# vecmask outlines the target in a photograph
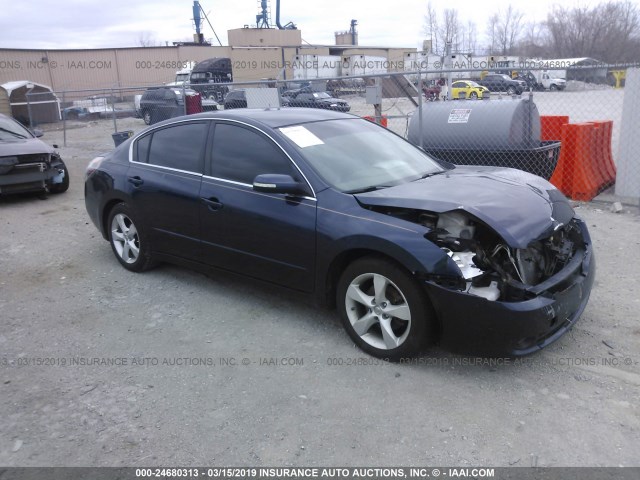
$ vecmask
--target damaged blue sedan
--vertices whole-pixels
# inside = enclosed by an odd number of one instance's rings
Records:
[[[356,116],[317,109],[286,109],[278,110],[233,110],[173,118],[143,131],[107,155],[92,160],[86,173],[85,196],[88,215],[110,245],[120,265],[137,273],[163,261],[199,268],[228,270],[310,294],[323,303],[337,308],[348,335],[361,349],[374,356],[395,360],[416,355],[435,343],[451,350],[484,355],[525,355],[551,344],[576,323],[586,306],[595,276],[594,252],[587,228],[561,193],[544,179],[518,170],[489,167],[460,167],[437,161],[392,132]]]

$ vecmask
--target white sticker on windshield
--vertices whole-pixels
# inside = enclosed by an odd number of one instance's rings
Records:
[[[301,148],[305,148],[311,146],[324,144],[324,142],[311,132],[303,126],[296,126],[292,127],[288,127],[280,128],[280,131],[295,143]]]

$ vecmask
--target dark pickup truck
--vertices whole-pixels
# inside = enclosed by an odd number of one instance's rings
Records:
[[[510,95],[518,94],[519,96],[524,91],[526,83],[522,81],[515,80],[504,74],[488,74],[482,80],[477,83],[488,88],[492,92],[505,92]]]

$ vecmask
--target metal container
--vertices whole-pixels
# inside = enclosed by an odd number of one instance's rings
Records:
[[[418,110],[412,117],[409,124],[408,140],[419,146],[436,158],[460,165],[478,165],[516,168],[550,179],[557,162],[561,142],[541,142],[540,115],[531,97],[514,99],[493,99],[489,101],[466,100],[442,102],[428,102],[422,106],[422,135],[420,135],[420,122]]]

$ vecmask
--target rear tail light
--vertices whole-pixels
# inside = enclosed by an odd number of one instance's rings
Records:
[[[98,156],[93,159],[89,164],[86,169],[85,174],[85,180],[89,178],[99,167],[104,159],[104,157],[102,156]]]

